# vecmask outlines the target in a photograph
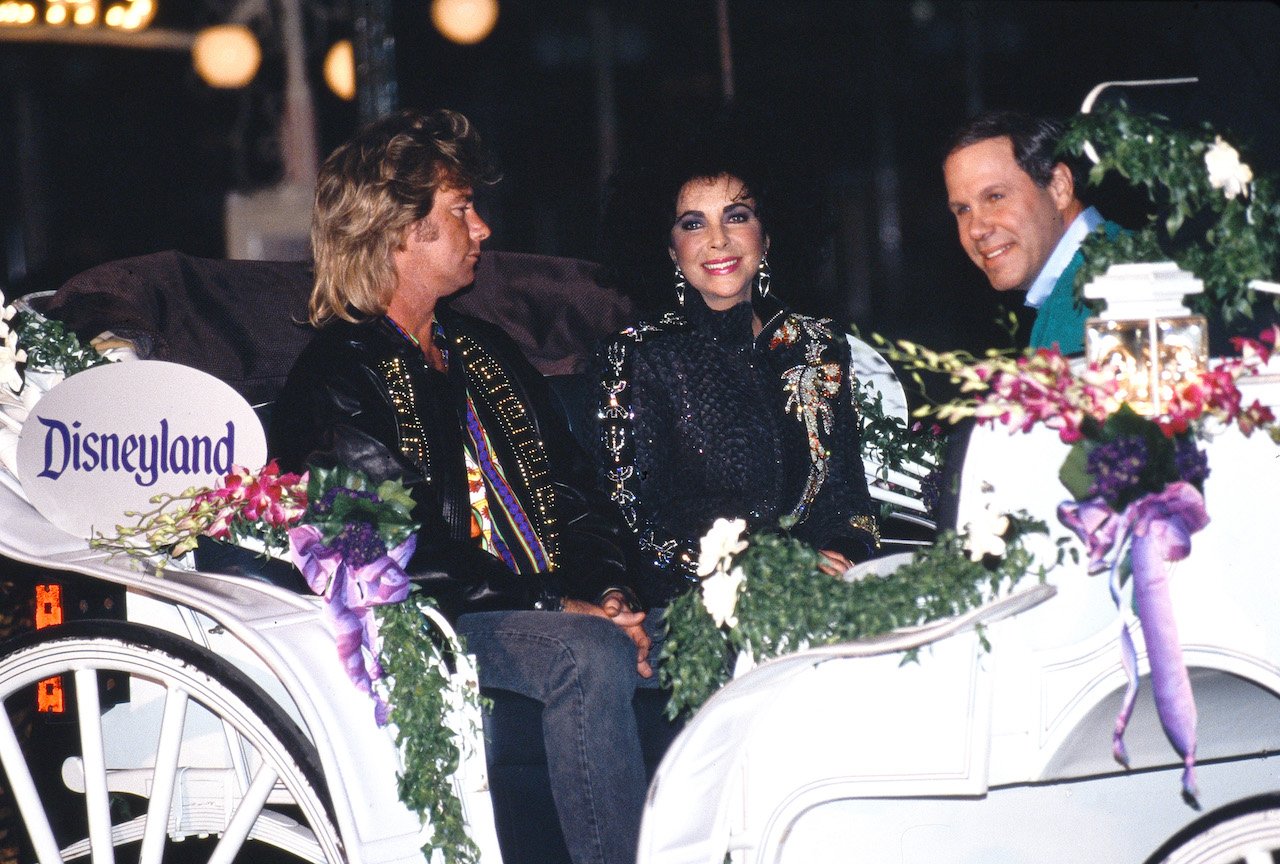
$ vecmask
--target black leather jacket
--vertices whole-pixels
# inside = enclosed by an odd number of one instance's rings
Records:
[[[841,552],[856,562],[873,556],[878,544],[878,532],[861,462],[859,426],[848,344],[830,321],[796,314],[770,298],[757,299],[755,309],[765,326],[756,338],[751,333],[753,306],[746,302],[722,313],[708,309],[695,292],[689,292],[682,314],[670,313],[622,332],[606,345],[599,358],[599,443],[595,454],[648,569],[639,588],[647,603],[658,603],[686,589],[695,576],[700,538],[717,518],[745,518],[750,530],[775,526],[780,516],[795,516],[794,535],[820,548]]]
[[[545,607],[566,596],[595,601],[609,588],[629,588],[623,546],[625,530],[603,492],[592,488],[594,473],[549,399],[545,383],[507,336],[490,324],[441,308],[437,309],[437,343],[448,352],[447,374],[430,368],[419,349],[384,318],[364,323],[330,322],[300,355],[273,410],[268,446],[285,470],[302,471],[309,465],[343,465],[363,471],[375,482],[396,477],[406,484],[416,503],[413,515],[422,525],[409,572],[451,619],[464,612]],[[550,567],[529,566],[518,574],[470,538],[471,514],[464,450],[468,396],[516,497],[550,559]]]

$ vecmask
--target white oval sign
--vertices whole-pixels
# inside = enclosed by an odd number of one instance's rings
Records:
[[[67,378],[37,402],[24,423],[18,447],[18,476],[31,503],[54,525],[74,535],[88,538],[99,532],[111,536],[117,524],[132,522],[124,514],[154,509],[149,499],[160,493],[179,494],[192,486],[213,486],[237,464],[257,469],[267,460],[264,428],[248,403],[226,383],[193,368],[163,361],[126,361],[93,368]]]

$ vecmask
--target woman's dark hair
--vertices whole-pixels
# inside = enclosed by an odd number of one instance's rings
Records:
[[[775,278],[773,284],[789,299],[794,299],[790,289],[812,279],[816,261],[830,222],[819,193],[802,176],[799,165],[782,150],[780,138],[769,133],[769,124],[761,113],[730,105],[673,144],[660,146],[661,156],[621,169],[611,179],[603,220],[606,276],[647,311],[674,306],[672,267],[668,251],[678,195],[688,181],[730,175],[740,179],[755,202],[756,213],[771,241],[769,257]]]

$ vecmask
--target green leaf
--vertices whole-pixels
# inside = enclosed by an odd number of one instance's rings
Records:
[[[1092,478],[1087,469],[1088,454],[1093,446],[1081,440],[1072,446],[1059,471],[1059,480],[1075,500],[1083,500],[1087,498],[1093,482]]]
[[[1126,403],[1110,414],[1102,425],[1099,438],[1104,441],[1112,441],[1124,437],[1141,437],[1147,439],[1154,437],[1163,439],[1164,435],[1156,423],[1140,414]]]
[[[68,330],[61,321],[47,318],[35,312],[22,312],[15,317],[13,328],[17,335],[19,346],[27,352],[26,367],[58,371],[67,376],[111,362],[91,347],[84,346],[74,332]]]

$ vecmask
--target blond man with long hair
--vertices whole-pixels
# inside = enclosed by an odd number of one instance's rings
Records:
[[[556,807],[569,852],[575,864],[634,861],[646,774],[631,701],[637,687],[654,685],[645,615],[634,602],[611,508],[601,492],[573,484],[592,473],[548,398],[545,384],[508,337],[491,325],[450,310],[448,299],[471,283],[489,228],[474,207],[473,188],[496,181],[498,173],[467,118],[455,112],[401,113],[368,125],[327,159],[319,175],[311,230],[316,277],[309,314],[319,333],[298,360],[272,413],[271,450],[286,469],[341,465],[364,471],[375,483],[392,477],[406,483],[415,501],[414,517],[421,525],[409,574],[452,620],[477,658],[481,685],[515,692],[543,703],[543,734]]]

